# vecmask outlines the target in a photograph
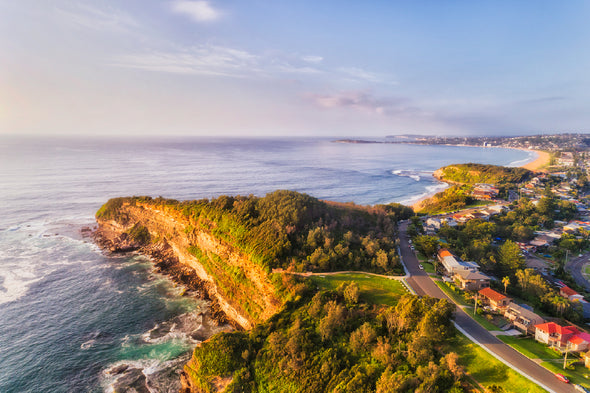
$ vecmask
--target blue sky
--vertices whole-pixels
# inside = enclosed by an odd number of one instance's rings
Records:
[[[377,136],[408,133],[461,135],[512,135],[555,132],[590,132],[590,28],[590,1],[561,1],[312,1],[252,0],[248,1],[128,0],[60,1],[0,0],[0,134],[152,135],[323,136]]]

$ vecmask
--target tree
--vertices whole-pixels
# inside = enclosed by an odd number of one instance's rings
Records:
[[[506,295],[507,291],[507,286],[511,285],[510,284],[510,280],[508,276],[506,276],[502,278],[502,284],[504,285],[505,293]]]
[[[525,262],[520,250],[517,244],[510,240],[508,240],[498,249],[498,261],[504,271],[514,271],[518,269],[524,268]]]
[[[421,252],[424,255],[429,258],[433,256],[437,252],[439,245],[439,241],[437,237],[425,235],[419,235],[414,240],[414,244],[417,250]]]

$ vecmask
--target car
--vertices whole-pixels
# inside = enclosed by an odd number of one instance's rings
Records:
[[[555,373],[555,377],[561,381],[567,383],[569,383],[569,379],[565,376],[564,375],[559,373]]]
[[[419,264],[419,269],[424,270],[424,268],[422,264]]]

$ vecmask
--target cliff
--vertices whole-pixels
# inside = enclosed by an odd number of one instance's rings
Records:
[[[263,330],[274,324],[281,313],[289,313],[294,304],[306,304],[311,284],[284,271],[308,272],[359,270],[390,274],[401,274],[402,270],[395,244],[395,222],[412,214],[411,209],[398,204],[366,206],[321,201],[307,195],[289,191],[277,191],[264,197],[222,196],[214,200],[180,201],[160,198],[140,197],[117,198],[109,200],[96,214],[99,225],[96,238],[103,247],[113,252],[137,250],[152,257],[158,267],[192,289],[205,293],[212,301],[212,307],[242,329]],[[183,392],[219,391],[230,382],[239,385],[240,378],[232,377],[239,361],[250,361],[247,355],[254,347],[247,350],[238,343],[230,352],[226,344],[218,348],[219,340],[242,340],[249,336],[236,334],[228,336],[215,336],[196,348],[191,361],[186,365],[182,376]],[[217,369],[220,359],[224,359],[223,367]]]
[[[434,177],[442,181],[453,184],[465,184],[488,183],[498,185],[503,185],[519,183],[528,180],[533,176],[533,172],[523,168],[517,167],[507,167],[491,165],[470,163],[466,164],[455,164],[446,166],[436,170],[433,174]]]
[[[185,285],[192,275],[202,282],[196,284],[192,277],[194,288],[204,291],[208,296],[230,320],[245,329],[250,329],[255,323],[265,320],[276,312],[283,303],[277,295],[266,271],[252,261],[250,257],[227,242],[212,235],[210,231],[192,226],[189,219],[176,210],[145,203],[123,202],[114,218],[96,218],[99,225],[98,233],[103,245],[112,251],[124,251],[139,250],[146,254],[157,257],[158,264],[164,269],[174,266],[181,269],[177,277],[185,276]],[[233,269],[243,274],[241,282],[233,280],[231,287],[236,293],[228,293],[229,288],[221,286],[225,270]],[[198,258],[194,253],[195,249],[201,250]],[[144,235],[147,230],[149,238]],[[249,299],[244,302],[245,296]]]

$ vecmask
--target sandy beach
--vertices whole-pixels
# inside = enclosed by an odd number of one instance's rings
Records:
[[[543,151],[535,150],[534,150],[538,155],[537,159],[533,161],[521,166],[523,168],[528,169],[532,171],[545,171],[542,168],[548,165],[551,157],[549,153]]]

